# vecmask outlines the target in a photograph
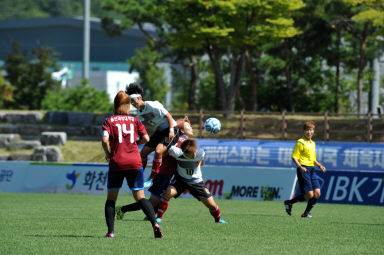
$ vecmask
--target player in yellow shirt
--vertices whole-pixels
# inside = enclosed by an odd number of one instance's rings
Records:
[[[300,216],[307,218],[312,218],[310,212],[314,205],[315,205],[321,194],[320,191],[320,187],[319,178],[315,172],[314,165],[318,166],[324,173],[327,169],[316,160],[315,142],[312,139],[315,129],[315,123],[311,121],[305,122],[303,127],[304,131],[304,136],[298,140],[294,148],[292,155],[292,159],[297,167],[297,176],[301,191],[301,193],[292,199],[284,201],[285,208],[288,215],[291,215],[292,207],[293,204],[300,201],[308,201],[308,203],[304,213]]]

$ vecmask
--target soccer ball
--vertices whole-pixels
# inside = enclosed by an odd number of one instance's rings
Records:
[[[217,134],[220,130],[221,128],[221,124],[220,121],[216,118],[209,118],[205,121],[204,128],[207,133],[213,134]]]

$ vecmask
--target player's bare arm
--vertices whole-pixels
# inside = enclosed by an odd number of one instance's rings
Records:
[[[147,134],[143,136],[142,136],[138,142],[137,140],[137,145],[139,145],[149,142],[150,138],[148,134]]]
[[[317,161],[313,162],[315,163],[315,165],[319,167],[322,171],[323,172],[325,173],[326,172],[326,168],[321,164]]]
[[[168,112],[165,116],[165,118],[167,118],[169,125],[169,139],[172,140],[172,139],[175,135],[174,131],[173,120],[172,115],[169,113]]]
[[[105,136],[103,136],[102,139],[102,145],[105,155],[106,160],[109,162],[111,154],[110,151],[109,137]]]
[[[292,159],[296,165],[298,169],[299,168],[302,172],[306,172],[307,170],[305,167],[301,166],[301,165],[298,160],[299,159],[293,158]]]

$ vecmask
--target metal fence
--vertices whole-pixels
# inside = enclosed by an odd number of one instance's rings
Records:
[[[319,141],[343,141],[366,142],[384,142],[384,116],[377,114],[338,114],[326,112],[324,113],[309,113],[273,112],[226,111],[209,111],[202,110],[198,111],[180,112],[182,111],[171,111],[175,119],[188,115],[195,131],[195,136],[199,138],[234,139],[284,140],[296,140],[304,134],[302,128],[304,121],[311,120],[316,123],[315,139]],[[216,117],[221,121],[222,127],[221,131],[214,136],[204,132],[204,121],[210,117]]]

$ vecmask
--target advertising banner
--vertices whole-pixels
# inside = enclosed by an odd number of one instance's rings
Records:
[[[202,169],[204,179],[208,188],[215,197],[224,198],[258,200],[264,199],[263,194],[268,194],[277,200],[284,200],[290,198],[295,188],[296,170],[292,162],[291,154],[296,141],[259,141],[198,139],[198,143],[206,152],[205,165]],[[324,174],[318,170],[322,185],[320,202],[374,205],[383,205],[384,195],[384,144],[358,143],[325,143],[317,142],[317,160],[326,166],[328,172]],[[0,161],[0,192],[73,192],[101,194],[106,193],[108,164],[82,164],[18,162],[12,161]],[[121,192],[129,192],[125,183]],[[148,168],[145,172],[146,179],[151,172]],[[192,197],[187,192],[184,197]],[[150,158],[147,163],[151,164],[152,160]]]
[[[284,200],[289,198],[293,194],[296,175],[296,171],[291,168],[270,168],[248,167],[228,167],[204,166],[202,168],[204,181],[213,196],[221,198],[229,198],[239,200],[264,200],[264,194],[268,194],[272,200]],[[187,191],[183,196],[188,197],[192,197]]]
[[[348,171],[331,171],[324,173],[317,171],[318,176],[320,177],[321,191],[322,194],[318,202],[350,204],[371,205],[384,205],[384,172]],[[299,186],[295,191],[299,192]]]
[[[108,167],[107,164],[52,164],[21,162],[0,162],[0,192],[67,192],[78,193],[101,194],[106,193]],[[205,183],[213,196],[220,198],[224,198],[256,200],[261,200],[266,192],[274,199],[280,200],[287,199],[293,192],[293,188],[295,177],[295,172],[291,169],[265,168],[224,167],[207,166],[202,168]],[[125,183],[121,191],[128,192],[129,190]],[[148,168],[144,173],[147,177],[150,173]],[[181,195],[187,197],[193,197],[188,193]]]
[[[0,192],[65,192],[88,193],[105,193],[107,181],[107,176],[108,168],[107,164],[64,164],[58,163],[54,164],[50,163],[16,162],[8,161],[0,162]]]
[[[266,167],[279,167],[283,168],[290,167],[295,167],[292,161],[291,157],[296,141],[258,141],[236,140],[220,140],[198,139],[199,145],[206,151],[206,165],[212,165]],[[380,171],[384,172],[384,144],[362,143],[332,142],[316,142],[316,148],[317,160],[323,164],[329,170],[336,170],[343,169],[349,171],[363,170]]]

